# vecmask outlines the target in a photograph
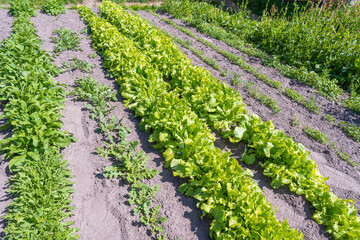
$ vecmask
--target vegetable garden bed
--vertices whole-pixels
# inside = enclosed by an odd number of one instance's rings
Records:
[[[152,186],[159,184],[159,191],[153,202],[161,205],[160,214],[169,219],[162,224],[169,239],[210,239],[209,228],[213,237],[217,236],[220,227],[223,234],[230,230],[219,225],[219,210],[209,210],[208,214],[216,219],[201,218],[200,205],[204,211],[212,208],[211,201],[204,201],[200,195],[207,192],[195,194],[189,190],[201,182],[195,174],[184,171],[178,166],[190,166],[191,162],[185,164],[186,159],[173,159],[176,153],[171,150],[176,143],[165,143],[167,136],[142,132],[143,128],[149,128],[152,123],[142,108],[138,108],[135,104],[147,104],[132,102],[136,97],[130,98],[128,85],[118,86],[112,77],[122,84],[127,80],[119,80],[122,73],[116,68],[109,52],[101,52],[107,49],[99,39],[99,25],[112,26],[102,20],[95,24],[89,23],[94,32],[90,32],[75,10],[67,10],[65,14],[56,17],[39,13],[32,20],[39,36],[43,41],[42,48],[51,54],[55,47],[54,41],[50,38],[57,36],[52,32],[63,27],[72,30],[80,37],[80,51],[67,50],[56,55],[54,64],[60,68],[74,57],[89,63],[88,73],[74,69],[66,71],[55,77],[54,81],[67,85],[67,93],[76,87],[75,78],[89,76],[99,83],[110,87],[113,91],[118,92],[117,99],[109,103],[112,109],[109,115],[113,115],[130,129],[127,141],[138,141],[137,150],[143,150],[149,158],[149,166],[161,174],[143,182]],[[71,180],[75,182],[71,196],[74,215],[66,220],[75,222],[71,227],[79,228],[78,235],[82,239],[151,239],[150,228],[141,223],[138,215],[132,215],[133,206],[129,198],[132,187],[129,181],[104,178],[104,168],[116,163],[97,154],[96,148],[104,145],[103,141],[108,141],[101,131],[94,114],[86,101],[78,101],[72,96],[66,96],[65,109],[62,113],[63,130],[71,132],[77,140],[61,151],[68,163],[73,176]],[[340,198],[353,198],[359,216],[360,202],[360,175],[358,170],[339,158],[330,148],[308,137],[299,127],[291,126],[291,121],[297,115],[302,124],[314,126],[324,132],[350,154],[354,162],[358,162],[360,144],[350,138],[336,126],[324,127],[327,123],[323,117],[309,111],[303,106],[285,97],[212,49],[149,13],[138,12],[154,24],[203,52],[206,58],[216,60],[223,71],[228,71],[228,75],[211,67],[187,48],[177,45],[193,63],[208,70],[216,77],[239,92],[244,99],[248,114],[258,114],[265,120],[273,119],[275,127],[281,130],[306,146],[311,152],[310,157],[317,162],[321,174],[330,178],[327,182],[331,190]],[[330,235],[325,233],[325,227],[316,223],[312,218],[314,211],[307,200],[283,186],[274,190],[272,180],[263,173],[263,168],[258,163],[248,165],[240,161],[246,149],[244,143],[232,143],[221,138],[218,131],[213,131],[216,147],[226,151],[239,162],[242,168],[250,170],[253,174],[254,186],[259,185],[271,206],[279,208],[275,215],[282,223],[286,217],[291,227],[300,230],[306,239],[330,239]],[[160,15],[192,31],[196,36],[206,39],[222,49],[242,57],[259,71],[297,90],[308,98],[314,93],[311,88],[284,77],[273,69],[262,66],[259,59],[249,57],[221,42],[199,32],[181,21],[172,19],[170,15]],[[279,102],[282,111],[276,114],[251,97],[243,86],[231,86],[233,81],[232,72],[239,74],[242,81],[252,81],[259,90]],[[174,107],[188,104],[183,113],[179,112],[182,108],[175,109],[177,114],[190,114],[200,130],[207,132],[205,122],[200,124],[199,115],[193,115],[198,110],[185,99],[177,101],[174,96],[182,91],[179,83],[178,93],[170,92],[167,97],[176,103]],[[327,113],[338,110],[343,111],[341,121],[358,120],[356,115],[351,115],[339,106],[330,106],[331,102],[322,98],[318,101],[321,110]],[[0,179],[2,184],[10,177],[6,162],[2,159]],[[128,46],[138,46],[148,58],[154,57],[153,53],[130,38]],[[0,31],[5,39],[10,33],[9,22],[4,21]],[[218,162],[226,167],[226,154],[222,155],[212,147],[203,149],[207,152],[213,151],[218,156],[223,156],[225,162]],[[173,172],[164,166],[165,159],[179,176],[186,176],[185,180],[173,176]],[[141,121],[125,105],[131,101],[130,107],[136,110],[136,114],[145,117]],[[0,199],[7,199],[6,186],[0,189]],[[178,192],[185,192],[184,186],[188,187],[187,194],[195,196],[201,203]],[[244,186],[253,182],[246,174],[242,177]],[[3,215],[9,199],[1,202],[0,209]],[[235,215],[229,223],[236,227],[240,218]],[[155,62],[148,66],[156,68],[155,72],[165,66]],[[157,131],[169,126],[153,124],[151,128]],[[154,150],[149,138],[157,143],[156,147],[162,151]],[[200,166],[198,170],[193,166],[186,171],[203,171]],[[83,8],[86,21],[93,21]],[[184,121],[184,126],[196,126],[192,122]],[[156,123],[159,115],[149,115]],[[250,233],[258,231],[247,224]],[[94,45],[100,51],[101,57],[93,50]],[[213,170],[210,165],[203,165],[209,172]],[[4,138],[9,132],[1,132],[0,138]],[[0,16],[6,15],[6,10],[0,10]],[[226,174],[231,174],[234,170],[232,166]],[[90,40],[90,34],[95,38],[95,43]],[[165,111],[160,104],[159,113]],[[140,77],[148,77],[139,71]],[[163,115],[173,121],[171,115]],[[271,218],[270,210],[266,217]],[[196,94],[188,90],[187,94]],[[180,150],[188,143],[184,142]],[[190,185],[181,185],[190,181]],[[207,182],[209,188],[214,186]],[[102,67],[108,67],[109,72]],[[234,164],[231,159],[228,164]],[[231,190],[231,184],[226,186]]]

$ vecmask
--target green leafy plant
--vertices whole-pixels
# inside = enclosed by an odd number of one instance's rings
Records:
[[[34,6],[32,1],[28,0],[11,0],[10,5],[9,14],[16,17],[20,17],[19,16],[24,14],[32,16],[37,16],[36,8]]]
[[[42,4],[41,9],[44,13],[45,13],[49,15],[56,15],[63,14],[66,12],[64,4],[58,0],[47,0]]]
[[[233,72],[232,85],[235,86],[239,86],[241,84],[241,80],[240,79],[241,75],[237,73]]]
[[[254,84],[246,84],[245,88],[252,97],[260,101],[261,103],[269,108],[276,114],[281,111],[281,108],[279,108],[278,104],[276,101],[269,97],[265,94],[260,93],[260,91],[252,86]]]
[[[90,9],[79,7],[81,15],[90,25],[95,48],[102,53],[107,67],[117,80],[122,89],[121,94],[126,97],[128,106],[135,111],[136,115],[142,117],[140,126],[147,131],[152,131],[149,141],[154,142],[154,147],[162,151],[165,158],[166,166],[171,167],[175,175],[189,180],[180,187],[180,192],[200,200],[198,205],[212,220],[211,235],[221,237],[239,236],[243,233],[250,237],[260,234],[266,238],[278,232],[282,237],[290,236],[295,239],[301,239],[301,234],[289,228],[287,223],[279,223],[273,214],[271,205],[267,202],[258,187],[249,176],[249,172],[242,170],[237,161],[229,157],[228,153],[224,153],[213,145],[214,139],[204,121],[197,116],[190,107],[186,97],[179,98],[178,93],[169,91],[169,83],[162,80],[169,74],[168,65],[163,65],[168,60],[162,61],[163,68],[156,68],[149,61],[149,57],[155,51],[144,51],[143,45],[134,42],[129,38],[119,33],[117,29],[106,21],[97,17]],[[131,14],[121,10],[105,1],[101,8],[102,16],[106,10],[106,16],[113,16],[114,20],[120,16],[122,20],[124,29],[129,29],[127,25],[141,24],[145,27],[127,33],[139,34],[138,30],[142,29],[149,33],[146,25],[138,20],[132,21]],[[110,57],[108,53],[122,51],[127,58],[120,62]],[[261,212],[266,221],[266,227],[254,217]],[[252,200],[258,199],[256,203],[258,211],[252,211],[248,206]],[[163,42],[159,47],[172,51],[177,49]],[[198,69],[199,73],[206,73],[200,68],[194,68],[187,65],[181,67],[191,70]],[[248,224],[244,221],[250,214],[254,215],[252,223]],[[215,196],[222,196],[226,192],[232,192],[226,199],[222,200]],[[217,214],[223,215],[226,211],[230,218],[216,218]],[[178,60],[186,64],[188,60],[182,58],[183,53],[179,56],[177,52]],[[249,209],[250,213],[242,211],[236,211],[237,207]],[[228,189],[217,187],[220,180]],[[209,106],[208,99],[195,98],[201,101],[207,101]],[[116,41],[116,45],[103,44]],[[192,77],[193,81],[202,79],[197,77]],[[211,79],[218,85],[220,80]],[[228,88],[228,93],[232,95],[233,91]],[[233,228],[225,228],[229,223]],[[214,89],[223,90],[217,85]],[[140,36],[139,41],[146,40]],[[279,232],[280,228],[288,230]],[[216,98],[216,91],[214,96],[207,96]],[[235,208],[228,208],[231,204]],[[239,194],[244,191],[248,194]],[[241,110],[243,105],[238,105]],[[209,202],[210,197],[214,202]],[[256,229],[262,229],[261,233]],[[212,88],[210,83],[207,87]],[[186,75],[192,73],[187,71]],[[205,96],[209,95],[204,91]],[[152,36],[149,40],[156,36]]]
[[[220,75],[224,77],[227,77],[228,75],[228,71],[221,71]]]
[[[326,114],[322,117],[325,119],[329,122],[335,124],[337,121],[334,117],[328,114]]]
[[[360,128],[358,127],[354,124],[349,123],[342,121],[339,123],[339,127],[343,129],[348,136],[353,139],[359,143],[360,143]]]
[[[312,98],[309,99],[311,100],[306,100],[301,94],[294,90],[293,89],[285,88],[284,94],[296,102],[297,102],[304,106],[309,110],[315,113],[320,113],[320,109],[318,105],[316,104],[314,99]]]
[[[63,125],[61,111],[64,110],[65,92],[63,86],[54,82],[53,77],[59,74],[58,68],[52,64],[53,59],[40,47],[42,43],[29,16],[33,11],[33,6],[24,1],[20,5],[22,13],[16,13],[10,38],[5,40],[0,47],[0,62],[5,64],[0,64],[0,99],[4,107],[1,119],[5,119],[12,132],[10,137],[0,140],[0,150],[9,161],[9,170],[13,173],[9,183],[9,193],[12,200],[8,206],[4,217],[6,224],[4,231],[6,239],[77,239],[76,228],[70,227],[73,223],[67,220],[72,214],[70,195],[73,191],[71,178],[73,177],[67,163],[64,159],[60,151],[75,140],[71,133],[61,130]],[[19,2],[14,0],[13,4]]]
[[[92,72],[92,69],[96,67],[95,66],[94,64],[91,64],[76,57],[74,57],[69,59],[70,63],[66,62],[63,62],[62,65],[63,65],[61,69],[60,68],[61,73],[63,73],[67,71],[70,71],[79,70],[83,72],[88,73]]]
[[[125,180],[130,184],[131,188],[129,195],[129,204],[135,205],[134,214],[140,214],[140,221],[147,226],[150,226],[150,230],[153,232],[157,239],[165,239],[167,235],[161,225],[167,218],[160,216],[160,205],[152,206],[152,201],[156,196],[159,186],[155,185],[154,187],[141,183],[145,179],[151,179],[157,175],[158,171],[147,167],[148,158],[143,151],[135,151],[139,142],[133,141],[126,141],[127,136],[131,130],[121,120],[117,120],[115,116],[107,117],[113,109],[109,102],[117,99],[116,94],[110,87],[96,82],[93,78],[86,76],[85,78],[81,77],[75,81],[75,89],[68,94],[76,96],[76,100],[80,100],[90,102],[86,106],[91,113],[91,117],[96,120],[100,131],[104,137],[104,147],[100,147],[96,148],[96,152],[101,156],[107,158],[111,158],[116,164],[105,168],[103,175],[107,178],[120,178]]]
[[[51,37],[51,38],[55,44],[54,55],[56,56],[63,52],[67,50],[81,51],[80,44],[80,39],[76,32],[73,31],[64,27],[59,28],[61,29],[55,30],[54,29],[53,33],[59,35],[56,37]]]
[[[300,125],[300,121],[299,117],[295,114],[295,116],[292,120],[291,118],[291,123],[293,127],[299,126]]]
[[[97,53],[91,53],[93,54],[89,54],[88,57],[91,58],[96,58],[98,56]]]
[[[325,144],[329,142],[329,137],[324,134],[318,130],[314,129],[309,126],[303,126],[303,131],[309,136],[319,142],[323,144]]]

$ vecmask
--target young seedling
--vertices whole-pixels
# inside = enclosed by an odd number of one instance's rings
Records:
[[[239,86],[241,82],[240,78],[241,76],[240,74],[233,72],[232,85],[233,86]]]
[[[310,137],[319,142],[323,144],[327,144],[329,141],[329,137],[318,130],[314,129],[309,126],[303,126],[303,131]]]
[[[322,117],[325,119],[329,122],[335,124],[337,120],[335,118],[328,114],[326,114]]]
[[[296,113],[293,119],[291,119],[291,123],[293,127],[296,127],[300,125],[300,120],[297,114]]]
[[[90,58],[94,58],[98,56],[97,53],[91,53],[93,54],[89,54],[88,57]]]
[[[141,182],[145,179],[150,179],[154,177],[158,174],[157,170],[147,167],[148,157],[145,152],[136,150],[138,143],[137,141],[126,141],[127,135],[132,131],[121,120],[117,120],[116,116],[108,117],[113,109],[109,102],[116,100],[116,93],[108,86],[98,83],[92,78],[88,76],[85,78],[80,77],[75,81],[76,87],[70,94],[76,96],[76,100],[88,101],[87,108],[91,113],[92,118],[95,119],[104,138],[104,147],[100,147],[96,148],[96,152],[101,156],[107,158],[111,158],[116,164],[105,168],[103,175],[107,178],[119,178],[130,184],[129,203],[135,206],[133,210],[134,215],[139,214],[141,223],[150,227],[151,232],[155,235],[156,239],[161,240],[166,239],[167,235],[164,231],[162,224],[168,218],[160,216],[160,205],[153,206],[153,201],[159,189],[159,185],[151,186]]]
[[[228,71],[221,71],[220,75],[224,77],[227,77],[228,75]]]
[[[352,124],[342,121],[339,123],[339,127],[343,129],[346,134],[351,138],[359,143],[360,143],[360,128],[355,125],[354,123]]]
[[[61,69],[60,68],[61,73],[63,73],[67,71],[70,71],[79,70],[83,72],[88,73],[92,72],[92,69],[95,68],[95,65],[91,64],[76,57],[72,57],[74,58],[69,59],[70,63],[66,62],[63,62],[62,65],[63,65]]]
[[[67,50],[81,51],[80,44],[80,39],[76,32],[73,31],[64,27],[60,27],[62,28],[53,31],[54,34],[57,34],[57,37],[51,37],[51,38],[55,44],[54,55],[57,56],[61,53]]]

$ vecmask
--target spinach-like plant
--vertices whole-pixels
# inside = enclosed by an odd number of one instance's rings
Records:
[[[45,13],[49,15],[58,15],[63,14],[66,12],[64,4],[61,1],[57,0],[47,0],[41,4],[41,10]]]

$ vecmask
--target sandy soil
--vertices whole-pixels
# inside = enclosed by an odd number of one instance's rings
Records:
[[[65,104],[64,130],[72,131],[78,140],[63,151],[64,156],[68,161],[76,182],[74,186],[75,191],[72,195],[73,203],[75,207],[74,216],[71,220],[75,221],[75,226],[80,228],[79,234],[81,239],[151,239],[147,234],[146,228],[140,225],[138,217],[130,215],[132,207],[127,204],[128,185],[118,180],[108,180],[103,178],[102,173],[104,167],[111,165],[110,160],[101,158],[94,153],[94,148],[101,145],[101,136],[94,132],[96,125],[94,121],[90,119],[89,114],[85,109],[85,103],[75,102],[68,98]],[[148,134],[140,131],[137,124],[139,120],[133,118],[133,113],[124,108],[121,99],[115,103],[116,109],[113,113],[119,118],[124,117],[124,122],[134,130],[128,139],[140,141],[140,146],[149,156],[149,166],[156,168],[161,174],[149,182],[152,184],[160,184],[160,190],[157,200],[162,206],[162,213],[170,219],[165,223],[165,230],[171,239],[209,239],[209,221],[200,219],[201,211],[197,209],[195,200],[179,194],[177,190],[181,183],[177,178],[173,177],[171,171],[163,168],[163,159],[161,153],[153,150],[148,140]],[[102,83],[116,87],[114,81],[106,78],[101,65],[101,58],[90,59],[87,55],[94,53],[89,38],[79,33],[85,26],[80,19],[76,11],[68,10],[66,14],[59,17],[54,17],[41,14],[33,20],[40,36],[44,41],[43,48],[50,51],[55,47],[51,41],[52,31],[63,26],[76,31],[81,37],[81,52],[66,51],[55,59],[55,64],[60,67],[63,62],[74,56],[97,65],[90,75]],[[72,86],[76,77],[87,75],[78,71],[61,74],[54,80]]]
[[[228,60],[207,46],[184,34],[180,31],[150,14],[140,10],[140,15],[149,19],[156,25],[165,29],[172,34],[185,40],[189,40],[193,46],[203,51],[206,56],[217,60],[223,69],[230,73],[235,72],[241,75],[241,79],[255,83],[261,92],[267,94],[277,101],[283,110],[279,114],[275,115],[267,108],[259,104],[255,99],[251,98],[245,90],[241,87],[235,87],[243,97],[249,113],[254,113],[259,115],[265,120],[273,119],[275,126],[294,138],[295,141],[303,143],[311,152],[311,156],[317,163],[322,174],[331,178],[327,181],[331,188],[339,197],[346,198],[353,198],[356,202],[359,214],[360,200],[359,196],[360,188],[360,173],[347,163],[341,160],[332,152],[326,147],[309,138],[299,129],[291,127],[290,121],[296,113],[302,124],[309,125],[322,131],[328,135],[332,141],[336,141],[343,149],[351,154],[353,160],[358,162],[360,159],[360,144],[350,139],[338,128],[329,124],[319,116],[310,112],[302,106],[293,102],[283,95],[280,95],[271,88],[251,75],[248,74],[239,67]],[[270,180],[266,177],[262,175],[260,166],[250,166],[255,173],[255,178],[263,189],[268,200],[272,205],[278,207],[277,216],[282,221],[286,216],[289,220],[290,225],[302,231],[307,239],[324,239],[328,238],[323,234],[323,227],[320,227],[311,219],[312,211],[309,207],[309,204],[300,197],[293,194],[285,188],[273,191],[270,186]],[[307,86],[296,82],[283,76],[275,70],[262,66],[259,59],[249,57],[232,48],[220,41],[211,38],[200,33],[193,28],[188,27],[185,23],[179,20],[171,19],[181,25],[188,28],[197,35],[205,38],[221,48],[233,53],[243,56],[253,67],[262,67],[260,71],[274,79],[282,82],[284,86],[297,90],[306,97],[312,96],[316,96],[318,102],[324,112],[336,112],[343,113],[333,116],[343,120],[348,120],[359,121],[359,116],[337,105],[333,105],[325,98],[314,95],[313,90]],[[179,46],[193,62],[194,65],[202,66],[212,72],[213,75],[225,82],[231,87],[231,76],[227,77],[222,77],[218,71],[209,66],[188,50]],[[237,159],[241,156],[234,146],[227,142],[220,140],[218,142],[222,148],[231,150]],[[166,14],[159,14],[163,17],[171,18]]]
[[[9,179],[10,173],[8,169],[8,161],[4,161],[3,155],[0,155],[0,217],[4,215],[5,213],[6,208],[10,202],[10,199],[6,191],[8,188],[6,182]],[[0,17],[1,21],[0,28],[0,42],[4,39],[9,37],[11,32],[11,26],[13,19],[8,15],[8,11],[6,10],[0,9]],[[5,137],[9,137],[11,133],[10,131],[3,131],[5,132],[0,132],[0,139],[4,139]],[[4,237],[3,236],[3,233],[4,221],[0,219],[0,238]],[[0,120],[0,126],[6,123],[2,120]],[[2,113],[2,107],[0,104],[0,116]]]

